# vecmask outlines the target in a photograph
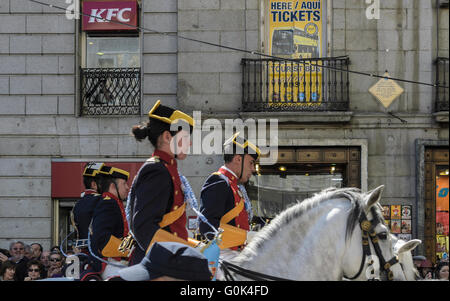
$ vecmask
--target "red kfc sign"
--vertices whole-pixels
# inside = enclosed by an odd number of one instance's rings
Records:
[[[113,2],[83,2],[83,18],[82,29],[86,31],[120,30],[135,30],[137,29],[131,26],[137,26],[137,1],[115,1]]]

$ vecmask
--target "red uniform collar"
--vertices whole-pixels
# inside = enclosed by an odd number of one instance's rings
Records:
[[[156,156],[158,157],[164,161],[170,166],[177,168],[177,161],[174,157],[167,153],[163,151],[159,150],[155,150],[152,156]]]
[[[227,169],[223,167],[222,166],[219,170],[219,172],[226,176],[228,178],[229,178],[232,183],[237,185],[238,184],[238,180],[237,176],[232,173]]]
[[[99,193],[95,190],[91,189],[87,189],[84,191],[84,195],[96,194]]]

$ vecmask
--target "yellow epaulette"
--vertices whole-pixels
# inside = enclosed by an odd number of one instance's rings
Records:
[[[111,200],[111,197],[107,196],[103,198],[105,199],[103,200]]]
[[[214,172],[210,175],[221,175],[221,173],[219,172]]]

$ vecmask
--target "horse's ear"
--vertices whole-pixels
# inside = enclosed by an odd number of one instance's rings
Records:
[[[380,201],[382,192],[383,192],[384,186],[385,185],[382,185],[369,192],[369,196],[366,205],[366,211],[367,211],[375,204]]]
[[[402,245],[398,251],[398,254],[400,254],[407,251],[411,251],[417,247],[422,241],[418,239],[414,239],[407,242],[403,245]]]

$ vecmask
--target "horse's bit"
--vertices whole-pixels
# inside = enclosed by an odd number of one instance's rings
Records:
[[[371,256],[371,252],[369,242],[369,238],[373,245],[375,250],[376,254],[380,260],[381,266],[382,271],[386,273],[389,281],[393,281],[393,272],[389,269],[399,261],[397,256],[392,257],[389,261],[385,261],[385,260],[380,247],[378,243],[380,238],[380,234],[377,234],[374,229],[380,222],[380,220],[376,219],[374,224],[374,220],[369,221],[365,213],[362,211],[359,221],[362,232],[362,242],[363,254],[361,263],[360,268],[358,272],[355,276],[350,278],[345,276],[343,276],[347,279],[352,280],[358,278],[363,270],[366,261],[366,257]],[[373,264],[373,261],[368,264],[370,265]],[[378,279],[368,279],[371,280],[380,280]]]

